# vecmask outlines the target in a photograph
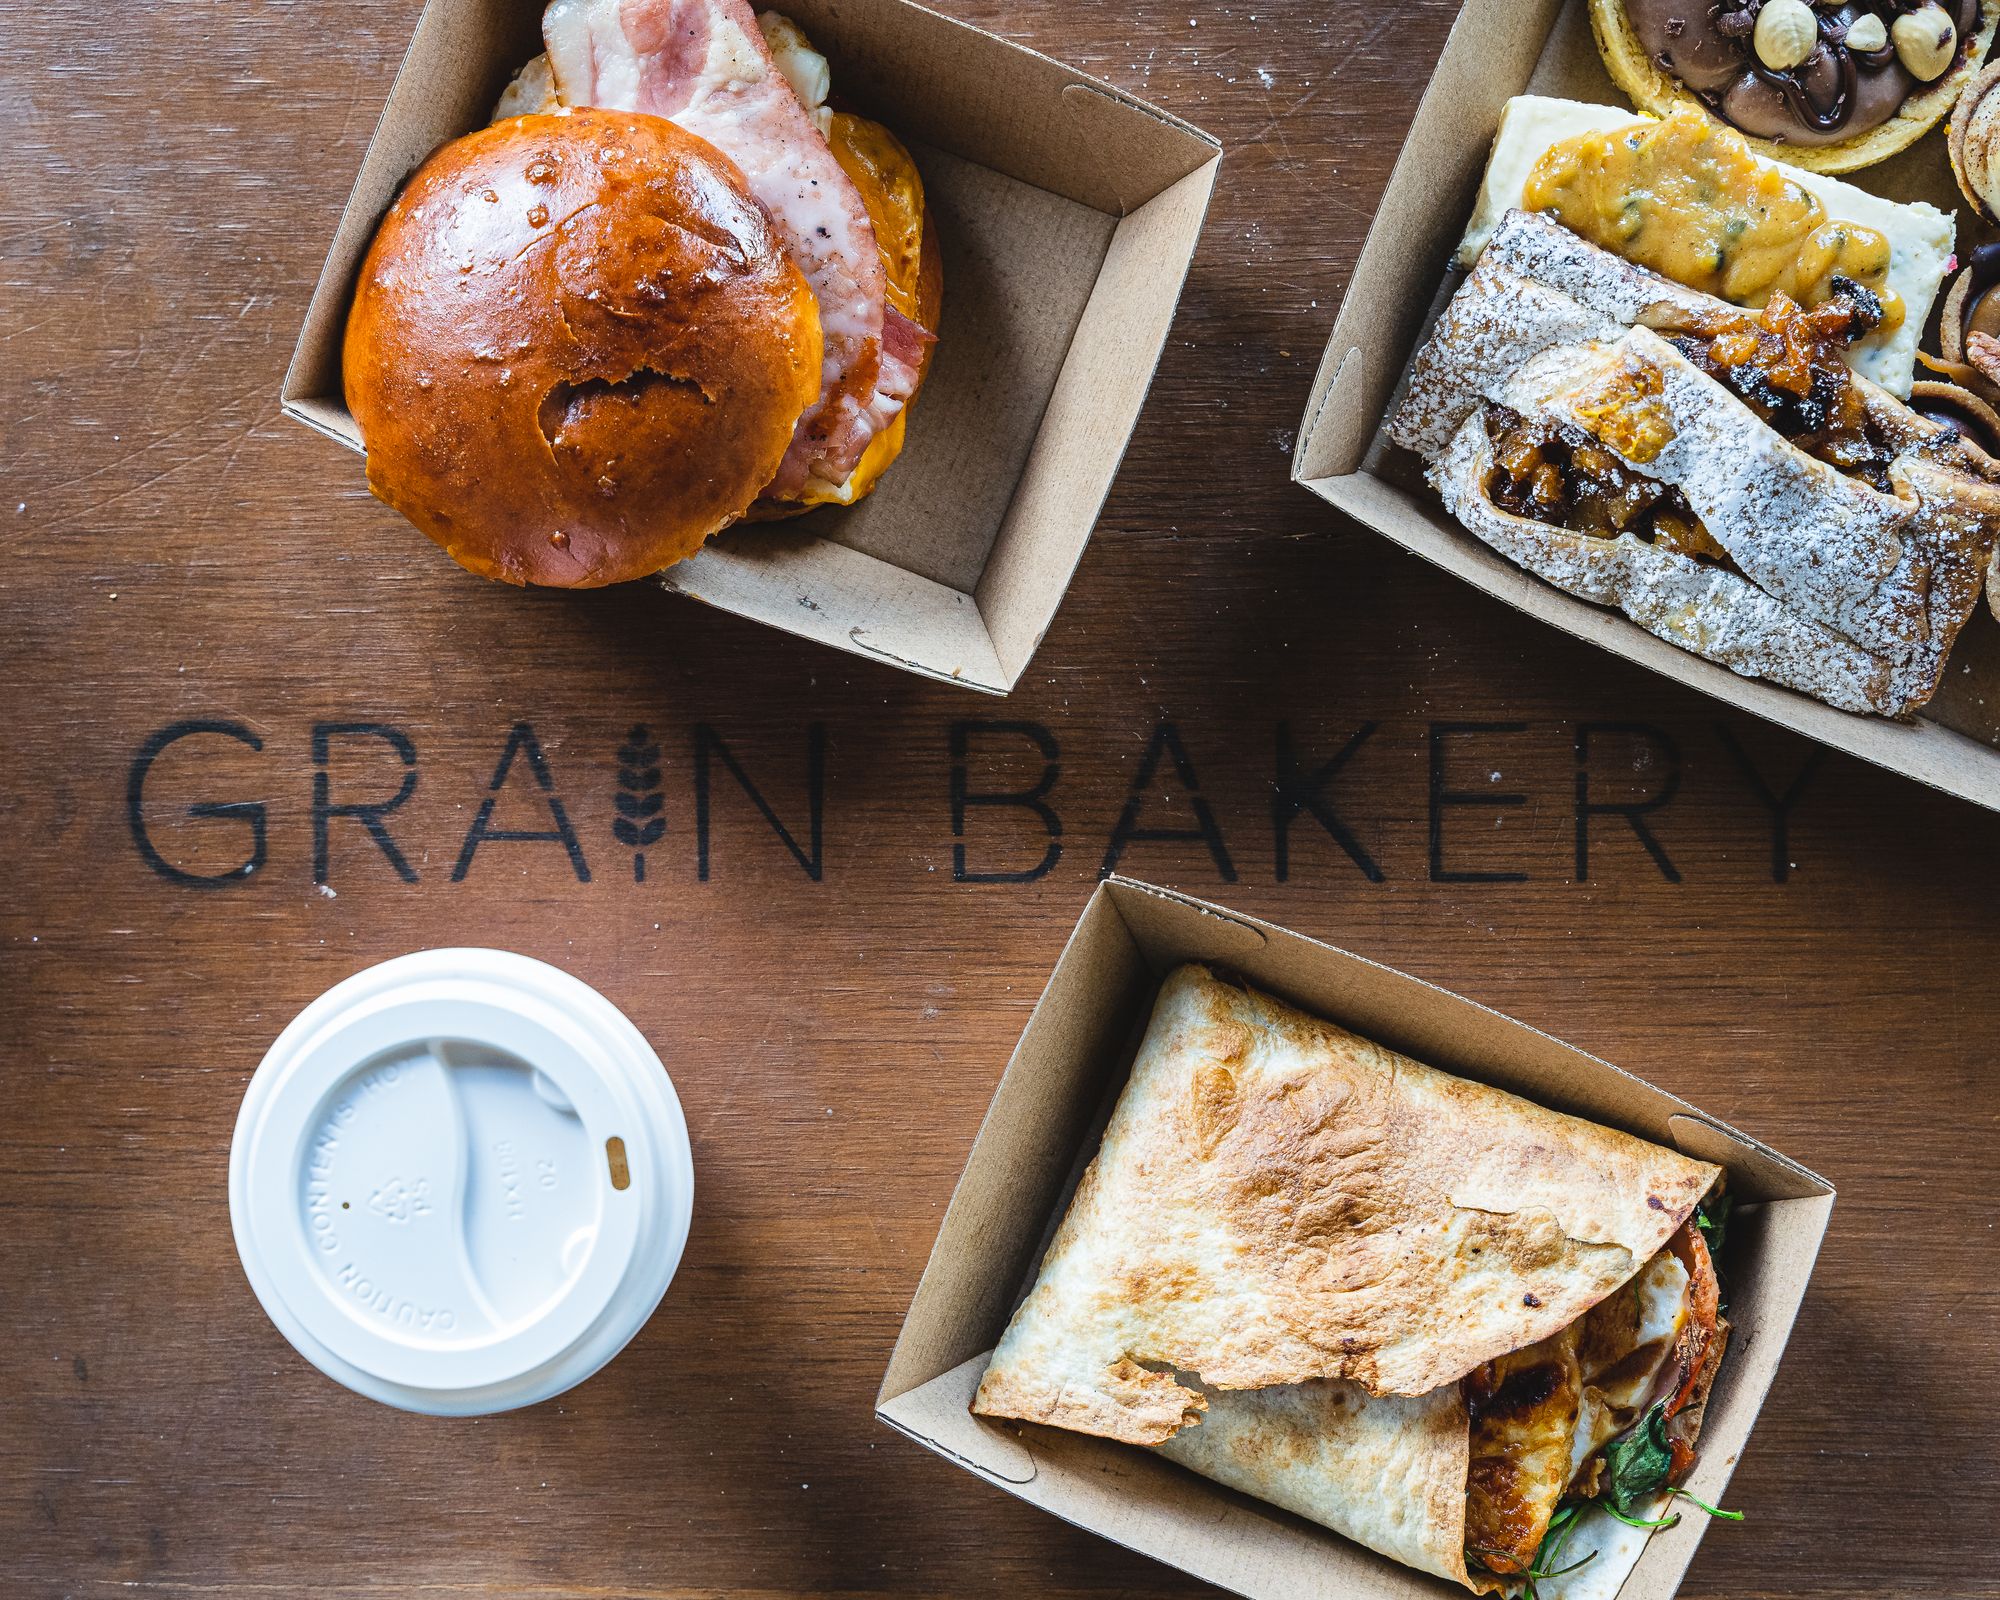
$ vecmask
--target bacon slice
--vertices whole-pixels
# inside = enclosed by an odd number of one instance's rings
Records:
[[[925,348],[935,342],[937,336],[892,306],[887,308],[884,327],[883,370],[878,393],[899,393],[898,409],[914,392]]]
[[[814,485],[836,488],[846,482],[873,436],[895,418],[915,389],[918,372],[907,333],[890,321],[885,273],[865,204],[806,109],[777,69],[747,0],[553,0],[544,13],[543,34],[556,88],[563,102],[660,115],[714,144],[743,171],[751,191],[772,217],[818,300],[824,335],[823,389],[819,400],[807,410],[768,494],[797,498]]]

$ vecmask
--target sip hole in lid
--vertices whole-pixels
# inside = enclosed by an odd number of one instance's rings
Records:
[[[694,1176],[685,1124],[670,1078],[636,1027],[591,987],[549,965],[504,951],[450,948],[400,957],[348,978],[308,1005],[271,1046],[247,1089],[231,1146],[230,1212],[239,1255],[259,1302],[285,1337],[322,1372],[362,1394],[408,1410],[462,1416],[533,1404],[585,1380],[625,1347],[657,1306],[675,1272],[690,1225]]]

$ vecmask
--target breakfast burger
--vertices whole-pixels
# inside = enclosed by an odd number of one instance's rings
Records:
[[[554,0],[542,19],[546,48],[502,94],[493,124],[439,149],[414,174],[384,217],[362,267],[344,339],[344,391],[366,447],[369,487],[473,572],[515,583],[587,588],[644,576],[691,555],[723,527],[863,498],[902,449],[907,409],[925,375],[943,295],[939,255],[915,162],[886,127],[829,105],[830,68],[793,23],[737,0]]]

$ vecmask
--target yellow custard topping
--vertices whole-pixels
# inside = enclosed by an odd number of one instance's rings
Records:
[[[1528,178],[1523,197],[1526,209],[1549,214],[1573,232],[1635,264],[1745,308],[1760,308],[1775,291],[1809,307],[1829,298],[1836,273],[1875,292],[1882,304],[1882,331],[1891,332],[1904,320],[1904,301],[1886,285],[1891,249],[1888,238],[1876,230],[1829,218],[1820,200],[1773,164],[1753,157],[1741,135],[1684,106],[1662,120],[1568,138],[1545,150]]]

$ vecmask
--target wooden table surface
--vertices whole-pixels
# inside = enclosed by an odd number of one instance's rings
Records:
[[[1711,1531],[1688,1596],[2000,1595],[1993,1454],[2000,1407],[2000,1261],[1992,1196],[2000,1127],[2000,818],[1809,745],[1565,638],[1430,570],[1287,484],[1287,455],[1314,361],[1453,7],[947,0],[947,8],[1154,99],[1224,139],[1223,180],[1153,395],[1071,594],[1017,694],[994,702],[790,639],[639,586],[588,595],[520,594],[464,576],[366,494],[357,460],[276,414],[276,387],[322,254],[416,12],[415,0],[119,7],[5,0],[0,86],[10,141],[0,253],[0,495],[4,756],[0,763],[0,1593],[10,1596],[1187,1595],[1201,1586],[1019,1504],[875,1424],[870,1404],[904,1309],[998,1073],[1091,884],[1109,864],[1326,937],[1497,1006],[1652,1078],[1830,1176],[1841,1198],[1791,1349],[1730,1493],[1750,1522]],[[269,1039],[316,992],[379,958],[446,943],[499,943],[557,963],[605,991],[655,1042],[689,1110],[701,1196],[686,1260],[661,1311],[615,1364],[559,1401],[480,1421],[416,1419],[343,1392],[296,1357],[257,1308],[230,1242],[224,1168],[240,1093]],[[666,830],[640,883],[611,829],[617,745],[638,724],[663,744]],[[953,765],[973,791],[1039,778],[1053,748],[1060,859],[1029,882],[959,882],[1034,867],[1048,852],[1043,824],[1022,808],[973,807],[953,839]],[[389,800],[414,772],[415,790],[386,821],[403,873],[350,814],[315,827],[315,805]],[[1345,759],[1278,840],[1273,778]],[[513,745],[488,829],[550,832],[557,802],[577,841],[465,843]],[[127,792],[136,757],[186,722],[224,725],[162,745],[135,834]],[[1660,801],[1637,816],[1593,815],[1578,859],[1578,790],[1594,803]]]

